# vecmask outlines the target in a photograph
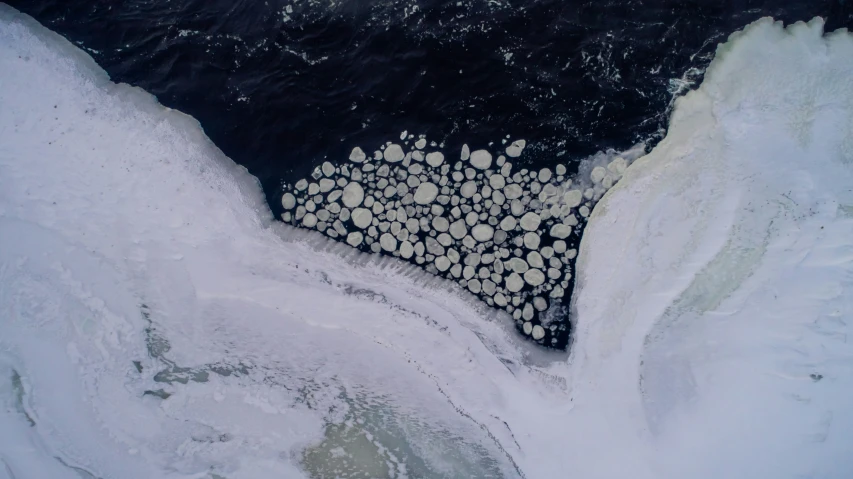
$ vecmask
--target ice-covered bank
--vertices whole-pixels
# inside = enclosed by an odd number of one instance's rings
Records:
[[[274,226],[255,181],[209,144],[193,120],[162,107],[141,91],[113,83],[79,50],[5,8],[0,11],[0,352],[0,477],[201,478],[314,477],[847,477],[852,467],[853,421],[847,399],[853,389],[853,349],[848,342],[853,274],[853,39],[845,32],[822,37],[820,22],[788,28],[761,21],[722,47],[701,88],[678,102],[667,139],[632,167],[594,209],[578,254],[577,332],[571,358],[536,351],[476,305],[469,296],[410,267],[344,250],[319,236]]]

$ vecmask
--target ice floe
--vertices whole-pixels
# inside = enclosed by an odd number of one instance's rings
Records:
[[[530,308],[530,317],[524,319],[534,326],[540,324],[539,314],[549,308],[548,301],[560,300],[571,286],[573,250],[551,246],[556,241],[577,240],[583,225],[577,218],[587,218],[595,202],[616,183],[632,160],[642,153],[641,147],[621,154],[614,152],[602,153],[590,159],[583,177],[566,178],[566,165],[532,171],[522,168],[512,174],[514,164],[502,155],[498,156],[499,171],[492,169],[493,155],[487,148],[470,152],[465,144],[459,161],[453,164],[446,162],[443,152],[432,149],[422,154],[428,143],[423,134],[408,153],[398,144],[390,143],[372,161],[359,155],[360,147],[354,148],[348,178],[338,169],[323,165],[320,173],[326,176],[316,188],[308,181],[306,194],[300,179],[282,195],[282,203],[298,205],[296,216],[287,208],[281,219],[291,224],[324,232],[329,236],[375,253],[389,254],[422,266],[426,272],[457,282],[490,306],[503,309],[517,320],[517,328],[522,331],[521,311],[535,297],[546,304],[545,308]],[[553,322],[544,334],[532,336],[532,325],[526,335],[549,345],[556,345],[567,332],[565,323]],[[527,144],[525,140],[515,140],[505,149],[509,158],[519,158]],[[453,268],[460,258],[468,262],[471,269]],[[325,202],[335,204],[339,197],[346,210],[324,203],[321,193],[326,193]],[[352,237],[346,233],[351,229],[365,231],[364,236]],[[539,248],[547,248],[548,265],[542,258]],[[482,266],[477,266],[484,255],[492,259]],[[529,264],[522,259],[526,255],[534,260]],[[345,185],[342,190],[337,187],[336,179]],[[324,217],[314,213],[319,207]],[[519,271],[518,261],[525,264]]]

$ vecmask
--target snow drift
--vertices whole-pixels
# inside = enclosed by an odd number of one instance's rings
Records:
[[[193,119],[167,109],[139,89],[113,84],[86,54],[5,6],[0,12],[0,376],[0,477],[164,477],[225,478],[290,477],[848,477],[853,468],[853,413],[848,404],[853,385],[853,347],[849,345],[853,244],[853,40],[844,30],[824,36],[820,20],[784,27],[767,19],[755,23],[722,45],[700,88],[678,101],[666,139],[632,166],[595,209],[581,245],[574,309],[577,330],[570,356],[538,351],[519,339],[504,316],[489,312],[459,289],[391,260],[372,257],[273,222],[255,180],[215,149]]]

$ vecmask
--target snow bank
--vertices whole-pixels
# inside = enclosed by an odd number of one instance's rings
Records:
[[[848,401],[853,388],[853,320],[853,207],[853,39],[845,30],[824,36],[820,19],[787,27],[764,18],[720,46],[700,88],[678,100],[666,139],[629,169],[624,178],[598,205],[582,240],[578,265],[580,291],[574,305],[578,329],[573,366],[595,386],[589,400],[615,399],[608,422],[637,425],[635,432],[651,445],[657,477],[849,477],[853,469],[853,412]]]
[[[524,357],[500,322],[482,320],[469,297],[447,294],[446,286],[426,289],[411,271],[339,255],[321,240],[312,246],[298,235],[273,227],[257,181],[215,149],[193,119],[165,108],[141,90],[111,83],[90,59],[65,41],[4,7],[0,16],[0,300],[0,402],[11,405],[0,412],[0,477],[78,477],[78,469],[97,477],[267,477],[334,476],[335,468],[350,469],[342,477],[381,470],[394,477],[518,475],[507,445],[512,443],[502,421],[487,412],[502,403],[497,381],[509,381]],[[497,382],[477,381],[485,374]]]
[[[823,37],[819,21],[787,28],[762,20],[722,46],[701,88],[677,102],[667,140],[633,165],[594,210],[581,246],[575,304],[578,331],[570,358],[532,349],[457,288],[391,258],[375,259],[313,233],[273,224],[256,181],[211,145],[193,119],[164,108],[142,91],[113,83],[81,51],[6,7],[0,7],[0,377],[0,477],[200,478],[337,477],[847,477],[851,467],[851,348],[848,344],[853,226],[853,84],[853,40],[845,31]]]

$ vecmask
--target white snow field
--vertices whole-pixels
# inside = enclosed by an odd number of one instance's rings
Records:
[[[459,287],[392,258],[363,254],[319,234],[274,223],[256,180],[216,150],[193,119],[165,108],[141,90],[114,83],[79,49],[8,8],[0,9],[0,478],[366,478],[370,477],[683,478],[850,478],[853,468],[853,39],[845,30],[824,35],[820,19],[787,27],[762,19],[721,46],[699,89],[678,100],[665,141],[633,164],[594,209],[579,250],[574,308],[576,333],[569,356],[545,352],[516,334],[506,313],[492,312]]]

